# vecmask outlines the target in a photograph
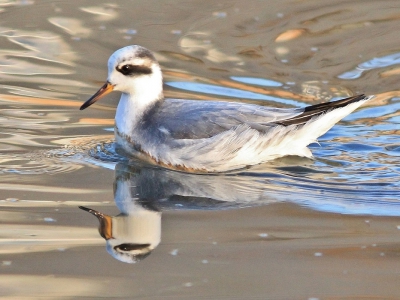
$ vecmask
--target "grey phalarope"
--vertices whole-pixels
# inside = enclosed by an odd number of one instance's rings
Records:
[[[210,172],[221,172],[246,167],[289,155],[312,157],[312,152],[306,147],[311,143],[316,142],[317,138],[327,132],[336,123],[373,97],[363,95],[353,96],[345,99],[309,106],[305,108],[286,109],[270,108],[252,104],[212,101],[201,101],[164,98],[162,73],[159,64],[150,50],[137,45],[132,45],[120,49],[113,53],[108,61],[108,77],[106,83],[89,99],[79,108],[82,110],[93,104],[103,96],[114,90],[122,93],[115,115],[115,136],[117,149],[121,149],[128,154],[168,168],[187,171]]]

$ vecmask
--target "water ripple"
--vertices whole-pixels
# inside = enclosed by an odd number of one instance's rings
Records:
[[[241,99],[246,99],[261,100],[272,101],[285,104],[290,105],[301,107],[305,106],[303,103],[293,100],[281,98],[273,96],[265,95],[233,88],[222,87],[222,86],[190,82],[166,82],[166,85],[185,90],[201,93],[205,93],[209,94],[229,97]]]
[[[354,69],[338,75],[338,78],[343,79],[348,79],[348,80],[360,78],[365,72],[375,69],[383,68],[391,66],[398,64],[400,64],[400,52],[380,57],[376,57],[360,64]]]

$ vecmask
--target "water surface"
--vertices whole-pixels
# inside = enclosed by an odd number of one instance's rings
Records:
[[[65,299],[110,297],[128,299],[340,299],[399,298],[400,258],[400,180],[399,155],[400,92],[398,88],[400,69],[398,1],[282,1],[268,4],[263,1],[221,1],[210,3],[202,1],[120,1],[114,2],[80,1],[7,1],[0,3],[0,223],[0,296],[6,299],[32,298]],[[169,171],[122,159],[113,150],[113,120],[119,94],[112,94],[83,112],[78,111],[80,105],[101,86],[106,78],[106,62],[112,51],[130,44],[139,44],[153,50],[163,69],[166,97],[246,102],[277,107],[301,107],[362,93],[375,96],[374,100],[347,117],[311,146],[315,159],[291,157],[221,175],[198,175]],[[77,206],[89,207],[104,215],[102,238],[97,231],[98,220]],[[137,264],[123,263],[134,257]]]

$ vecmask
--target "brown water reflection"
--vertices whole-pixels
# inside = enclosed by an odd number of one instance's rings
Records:
[[[9,299],[141,298],[152,299],[332,299],[399,299],[400,241],[399,200],[400,182],[398,129],[400,121],[399,58],[398,32],[400,28],[397,0],[355,1],[216,1],[119,1],[115,3],[94,0],[44,1],[3,1],[0,5],[0,188],[0,298]],[[126,202],[160,216],[144,204],[152,203],[162,214],[162,240],[147,259],[135,265],[121,263],[110,257],[104,249],[104,242],[94,229],[95,219],[77,206],[91,207],[108,215],[124,220],[127,211],[114,204],[112,186],[116,157],[105,146],[111,142],[115,107],[119,97],[115,94],[84,114],[77,109],[106,77],[106,62],[112,51],[129,44],[139,44],[154,51],[164,70],[166,97],[243,101],[279,107],[301,106],[360,93],[376,95],[375,99],[339,124],[312,146],[316,160],[291,158],[252,168],[242,175],[230,174],[220,190],[212,190],[221,178],[199,178],[141,167],[127,172],[130,186],[138,180],[147,181],[148,191],[157,192],[170,188],[169,193],[154,195],[152,201]],[[251,197],[261,194],[261,205]],[[182,187],[186,194],[178,193],[173,187]]]

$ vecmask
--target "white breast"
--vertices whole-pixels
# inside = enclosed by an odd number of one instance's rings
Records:
[[[130,100],[128,94],[122,93],[119,103],[117,107],[115,118],[115,124],[119,133],[127,136],[131,136],[134,127],[136,123],[135,121],[136,117],[136,111],[134,105]]]

